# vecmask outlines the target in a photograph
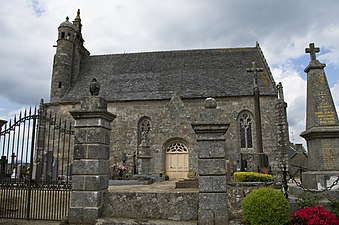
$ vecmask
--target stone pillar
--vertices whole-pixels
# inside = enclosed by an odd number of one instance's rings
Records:
[[[105,99],[97,96],[85,97],[81,104],[81,110],[70,112],[75,120],[75,138],[74,155],[72,177],[72,186],[71,199],[69,213],[69,224],[95,224],[96,219],[100,217],[103,204],[103,193],[108,190],[109,172],[110,130],[111,132],[110,124],[116,116],[107,111],[107,103]]]
[[[199,200],[198,223],[200,225],[227,225],[228,221],[226,175],[226,163],[225,140],[224,135],[229,127],[229,123],[223,123],[223,116],[221,110],[216,108],[216,101],[212,98],[205,99],[205,109],[203,109],[200,115],[200,119],[195,123],[191,125],[197,135],[198,149],[198,171],[199,177],[198,181],[199,187]]]
[[[303,175],[303,182],[306,188],[323,189],[332,184],[337,179],[339,172],[339,121],[328,83],[326,77],[324,70],[326,65],[319,62],[316,58],[315,54],[321,50],[314,47],[314,43],[311,43],[305,52],[311,54],[311,60],[309,64],[305,69],[307,76],[307,97],[306,120],[306,131],[302,132],[301,135],[307,142],[308,152],[308,168],[314,171],[305,172]]]
[[[277,134],[276,132],[277,138],[277,152],[273,153],[275,157],[273,158],[278,158],[278,160],[274,160],[269,163],[272,167],[274,173],[275,179],[280,180],[282,179],[282,173],[281,166],[286,165],[289,169],[290,167],[290,163],[288,155],[289,145],[290,145],[289,138],[289,131],[287,117],[287,104],[284,100],[283,87],[281,83],[280,81],[276,87],[278,92],[278,98],[276,104],[276,114]]]

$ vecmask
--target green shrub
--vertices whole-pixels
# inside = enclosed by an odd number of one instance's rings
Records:
[[[272,175],[259,173],[255,172],[235,172],[234,174],[234,178],[235,182],[269,182],[273,180]]]
[[[319,205],[319,198],[316,196],[309,193],[303,193],[299,195],[296,200],[297,206],[299,209],[304,208],[306,208],[314,206]]]
[[[253,190],[250,194],[246,196],[242,202],[242,215],[244,222],[249,225],[281,225],[287,222],[289,217],[289,204],[281,191],[270,188],[262,188]]]
[[[339,219],[339,200],[330,200],[331,212],[335,214],[338,219]]]

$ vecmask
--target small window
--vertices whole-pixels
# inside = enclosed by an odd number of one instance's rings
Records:
[[[69,40],[71,36],[71,33],[68,33],[67,36],[68,41]]]
[[[65,32],[61,32],[61,39],[64,39],[65,37]]]
[[[62,86],[62,82],[59,82],[58,84],[58,88],[61,88]]]

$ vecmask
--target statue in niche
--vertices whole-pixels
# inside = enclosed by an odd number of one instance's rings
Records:
[[[150,143],[149,145],[149,130],[142,130],[141,135],[141,142],[140,146],[143,147],[149,147]]]

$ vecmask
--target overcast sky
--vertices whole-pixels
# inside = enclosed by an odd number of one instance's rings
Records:
[[[77,9],[81,9],[81,15],[85,45],[92,55],[117,53],[183,49],[252,47],[258,41],[268,62],[276,82],[282,82],[288,107],[288,113],[291,141],[301,142],[300,133],[305,130],[305,109],[306,75],[303,71],[309,61],[309,54],[305,54],[305,49],[311,41],[322,50],[316,55],[320,62],[328,64],[325,69],[338,112],[339,101],[339,0],[333,0],[178,0],[18,0],[0,0],[0,119],[9,119],[22,108],[39,104],[41,97],[48,103],[53,57],[55,50],[52,46],[56,44],[58,27],[68,15],[71,21],[75,18]]]

